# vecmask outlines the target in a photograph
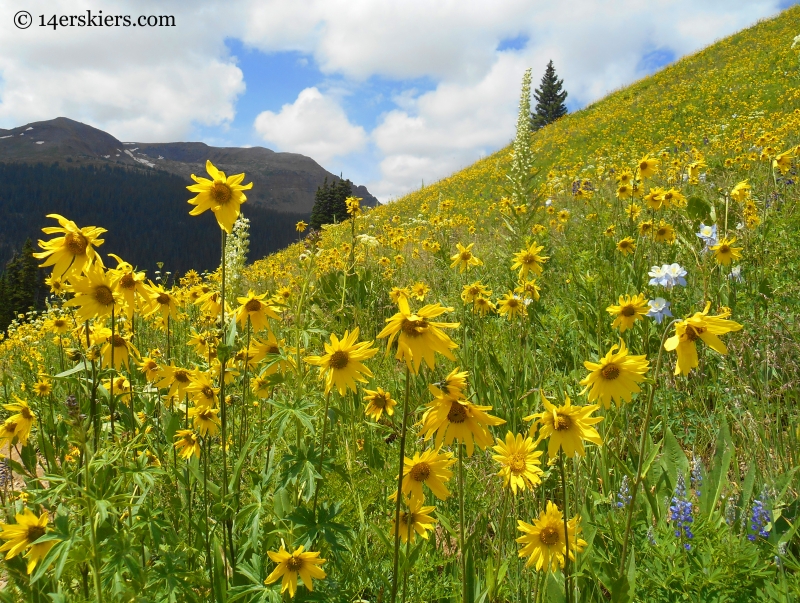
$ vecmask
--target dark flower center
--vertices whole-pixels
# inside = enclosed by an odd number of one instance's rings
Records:
[[[39,538],[44,535],[46,531],[45,528],[41,527],[37,525],[28,527],[27,538],[27,542],[31,543],[35,542]]]
[[[119,280],[120,287],[124,289],[131,289],[135,288],[136,283],[134,278],[131,273],[127,273]]]
[[[636,312],[634,307],[631,305],[627,305],[622,307],[620,312],[622,316],[629,317],[635,315]]]
[[[114,302],[113,294],[110,288],[104,285],[101,285],[95,288],[94,296],[96,301],[100,304],[104,306],[108,306],[113,304]]]
[[[126,342],[124,338],[116,334],[114,334],[112,345],[115,347],[124,347],[126,346]]]
[[[82,255],[85,253],[88,245],[88,241],[85,236],[79,233],[68,233],[65,237],[64,245],[71,254],[75,256]]]
[[[160,293],[156,299],[157,302],[162,305],[166,305],[170,303],[170,298],[168,294],[164,293]]]
[[[189,376],[187,371],[183,369],[175,370],[174,377],[175,381],[183,383],[187,383],[190,381]]]
[[[426,319],[419,319],[415,320],[405,319],[402,324],[401,329],[404,334],[409,337],[417,337],[423,334],[423,332],[427,330],[428,325]]]
[[[371,400],[374,406],[380,409],[385,409],[388,402],[386,394],[378,394]]]
[[[232,192],[230,188],[227,184],[220,182],[214,182],[211,194],[215,201],[219,205],[223,205],[229,202],[232,196]]]
[[[412,479],[418,482],[422,482],[426,481],[429,477],[431,472],[430,466],[424,462],[420,462],[412,467],[410,474]]]
[[[512,455],[509,460],[508,465],[512,473],[517,474],[525,473],[524,472],[526,468],[526,461],[525,456],[522,452],[517,452]]]
[[[330,364],[331,368],[339,370],[345,368],[349,361],[349,356],[347,352],[339,350],[332,354],[330,360]]]
[[[467,416],[466,408],[461,403],[457,401],[453,401],[450,409],[447,416],[448,420],[452,423],[458,424],[462,423],[466,420]]]
[[[212,389],[208,386],[204,386],[201,390],[201,392],[205,397],[209,399],[213,399],[214,393]]]
[[[560,537],[558,530],[553,527],[549,526],[542,529],[539,536],[542,543],[549,546],[559,543]]]
[[[266,353],[269,354],[278,354],[279,350],[278,346],[274,345],[268,345],[266,349]]]
[[[287,569],[290,571],[297,572],[303,567],[303,560],[299,557],[292,556],[286,561],[287,565]]]
[[[261,308],[262,304],[259,300],[255,299],[250,299],[245,305],[245,310],[248,312],[258,312]]]
[[[557,419],[554,423],[554,429],[557,431],[565,431],[569,430],[572,426],[572,422],[571,418],[567,415],[558,414]]]
[[[602,368],[600,372],[602,377],[607,380],[613,380],[617,378],[620,373],[620,369],[617,365],[613,364],[609,364]]]

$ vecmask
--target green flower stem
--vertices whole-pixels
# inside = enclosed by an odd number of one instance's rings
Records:
[[[570,585],[570,560],[569,556],[570,552],[569,543],[568,520],[568,498],[566,482],[566,476],[564,464],[564,454],[563,449],[559,449],[559,466],[560,470],[563,499],[563,512],[565,548],[564,568],[565,586],[565,597],[566,603],[570,603],[572,593]]]
[[[321,440],[321,446],[317,472],[321,476],[322,474],[327,431],[328,415],[330,396],[329,392],[326,396],[325,408],[322,420],[323,424]],[[316,516],[318,497],[320,487],[315,488],[313,507],[312,512],[316,521]]]
[[[408,410],[410,393],[410,370],[406,365],[406,373],[405,392],[403,408],[403,418],[400,442],[398,481],[396,494],[395,517],[395,527],[396,525],[393,559],[392,589],[390,599],[392,603],[396,603],[397,599],[398,581],[399,553],[400,542],[399,531],[400,511],[402,492],[402,487],[407,429]]]
[[[462,585],[462,603],[467,603],[468,599],[467,589],[466,558],[464,531],[464,486],[463,463],[464,445],[463,442],[459,444],[459,456],[458,460],[459,472],[459,540],[461,555]]]
[[[631,492],[631,499],[629,504],[622,552],[620,559],[619,574],[621,577],[625,570],[629,539],[630,535],[634,508],[639,488],[642,478],[642,469],[645,455],[644,452],[651,417],[655,391],[657,387],[657,380],[663,355],[664,345],[667,334],[674,324],[679,321],[676,319],[669,323],[664,332],[661,339],[656,365],[653,375],[654,379],[649,394],[639,447],[639,456],[636,477]],[[663,420],[666,421],[666,415]]]

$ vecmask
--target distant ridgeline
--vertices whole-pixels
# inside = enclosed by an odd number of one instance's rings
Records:
[[[139,269],[146,270],[152,279],[158,262],[164,262],[162,270],[181,274],[193,268],[199,271],[215,269],[219,264],[219,228],[214,221],[193,219],[188,212],[193,208],[186,201],[194,195],[185,189],[192,182],[165,172],[106,166],[102,167],[84,166],[77,168],[64,168],[55,163],[50,166],[0,163],[0,216],[0,268],[21,250],[26,239],[33,239],[35,251],[42,227],[58,225],[47,214],[60,214],[76,223],[79,227],[96,226],[109,230],[103,236],[105,243],[98,249],[101,254],[115,253]],[[250,220],[250,260],[263,257],[296,241],[295,223],[302,219],[308,221],[310,214],[277,212],[248,201],[242,207],[242,214]],[[108,265],[115,266],[116,262],[111,258]]]

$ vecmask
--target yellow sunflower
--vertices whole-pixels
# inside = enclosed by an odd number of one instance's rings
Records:
[[[695,340],[702,339],[709,347],[722,354],[727,354],[727,348],[718,336],[724,334],[741,330],[744,326],[728,319],[731,313],[726,307],[721,314],[714,316],[708,316],[711,302],[707,303],[703,312],[697,312],[691,317],[675,324],[676,334],[665,341],[664,348],[668,351],[677,351],[677,360],[674,374],[688,375],[699,364]]]
[[[10,524],[0,523],[0,539],[7,541],[0,548],[0,552],[7,552],[5,559],[9,560],[15,557],[25,549],[29,549],[25,556],[28,560],[27,567],[27,574],[31,574],[36,566],[59,540],[53,540],[37,543],[37,540],[47,533],[49,517],[45,510],[38,518],[28,508],[24,508],[22,513],[15,514],[16,524]]]
[[[483,317],[487,314],[496,310],[495,304],[488,299],[481,296],[474,299],[473,305],[474,309]]]
[[[165,290],[162,284],[154,284],[151,280],[148,285],[145,285],[149,302],[149,309],[145,312],[148,316],[156,313],[160,311],[162,318],[166,323],[169,317],[174,321],[177,317],[177,312],[178,302],[176,298],[172,293]]]
[[[628,236],[618,241],[616,248],[625,256],[629,255],[634,253],[636,249],[636,244],[632,237]]]
[[[159,373],[160,380],[155,385],[158,389],[169,388],[167,398],[175,396],[182,400],[185,394],[187,389],[192,383],[192,373],[190,369],[177,367],[172,360],[170,365],[161,367]]]
[[[400,512],[400,540],[405,544],[409,539],[412,544],[417,534],[424,539],[428,540],[428,532],[432,531],[437,520],[429,515],[435,511],[435,506],[424,506],[424,501],[419,499],[414,499],[406,501],[407,509]],[[392,521],[391,536],[397,536],[397,529],[394,518]]]
[[[464,286],[462,290],[461,297],[462,300],[465,304],[474,302],[477,297],[487,297],[492,295],[492,291],[487,289],[479,280]]]
[[[294,598],[297,588],[297,581],[298,575],[308,590],[313,591],[312,579],[325,580],[326,574],[319,566],[327,561],[319,558],[320,552],[304,552],[304,546],[299,546],[291,555],[283,545],[277,553],[268,550],[269,558],[278,565],[265,580],[265,584],[272,584],[282,577],[282,584],[281,593],[289,590],[290,597]]]
[[[487,425],[500,425],[506,421],[484,412],[493,408],[489,406],[478,406],[463,398],[446,395],[436,398],[427,405],[427,409],[421,420],[421,432],[425,439],[430,439],[436,433],[435,445],[438,449],[443,443],[448,446],[455,440],[466,445],[467,455],[472,456],[475,442],[483,450],[494,442]]]
[[[512,320],[517,317],[521,317],[525,315],[526,311],[526,307],[525,300],[521,297],[514,293],[508,292],[497,302],[498,306],[498,314],[505,315],[508,320]]]
[[[520,434],[515,435],[509,431],[506,436],[505,442],[497,438],[497,443],[493,448],[497,453],[492,458],[500,464],[501,468],[497,475],[503,476],[505,488],[510,486],[515,496],[518,488],[522,491],[533,488],[541,482],[542,471],[540,458],[544,452],[535,450],[536,445],[531,437],[524,437]]]
[[[607,312],[616,317],[612,324],[613,329],[619,327],[620,333],[632,328],[636,320],[642,320],[649,311],[650,307],[646,298],[643,294],[638,294],[633,296],[625,295],[619,297],[619,305],[612,305],[606,308]]]
[[[330,335],[330,344],[324,343],[326,354],[321,356],[307,356],[304,360],[309,364],[320,367],[320,378],[325,380],[325,390],[326,396],[335,385],[340,395],[344,396],[348,388],[355,392],[357,391],[356,381],[366,383],[364,376],[373,377],[372,373],[361,361],[371,358],[379,351],[375,348],[371,348],[372,341],[356,343],[360,330],[357,326],[352,333],[346,330],[341,340],[334,334]]]
[[[407,366],[411,372],[417,375],[422,359],[432,370],[435,366],[435,352],[441,354],[450,360],[456,361],[450,350],[454,349],[458,346],[441,330],[445,328],[457,328],[459,323],[432,322],[431,319],[453,310],[453,308],[446,308],[438,304],[426,305],[415,313],[411,312],[407,299],[402,297],[397,301],[399,312],[387,320],[387,326],[378,334],[377,338],[389,337],[387,345],[387,354],[396,336],[398,339],[398,350],[396,356],[397,360],[405,360]]]
[[[645,155],[638,163],[638,175],[642,178],[648,178],[655,174],[658,170],[659,164],[658,160],[650,157],[649,155]]]
[[[632,394],[641,392],[638,384],[644,380],[644,374],[649,370],[649,362],[644,355],[636,356],[630,355],[624,341],[620,339],[619,344],[612,346],[608,353],[597,363],[585,361],[583,366],[591,372],[579,383],[585,387],[581,394],[589,391],[588,400],[592,402],[599,399],[605,408],[609,410],[612,399],[618,406],[625,401],[630,401]],[[619,351],[614,353],[618,347]]]
[[[188,418],[192,420],[194,428],[199,432],[200,436],[204,437],[208,436],[212,437],[216,436],[220,428],[220,421],[218,415],[220,408],[213,408],[203,405],[199,405],[188,410]]]
[[[733,244],[737,239],[734,237],[730,239],[726,237],[721,239],[717,245],[710,247],[711,251],[715,251],[715,258],[718,263],[722,265],[729,266],[733,260],[738,260],[742,258],[741,252],[742,248],[733,247]]]
[[[394,408],[397,403],[391,396],[390,392],[385,391],[378,386],[377,390],[364,390],[366,395],[364,399],[368,404],[365,409],[365,414],[377,422],[384,411],[390,416],[394,414]]]
[[[5,419],[7,425],[14,425],[14,429],[13,436],[17,438],[22,447],[26,444],[33,426],[36,422],[36,418],[27,402],[15,395],[12,395],[17,402],[10,404],[5,404],[4,408],[9,411],[17,413]]]
[[[457,253],[450,257],[452,263],[451,268],[459,267],[459,272],[462,273],[474,266],[482,265],[483,262],[475,256],[473,254],[471,250],[475,243],[471,243],[465,247],[460,243],[457,243]]]
[[[206,372],[195,370],[188,374],[191,382],[184,390],[198,407],[202,407],[211,408],[217,405],[218,401],[217,395],[219,390],[218,388],[214,388],[211,376]]]
[[[65,307],[77,307],[76,318],[80,323],[98,317],[105,317],[110,316],[112,312],[121,303],[121,297],[113,291],[113,282],[108,274],[103,269],[99,264],[92,264],[84,276],[74,276],[71,283],[76,296],[65,303]]]
[[[48,214],[46,217],[56,219],[61,227],[46,227],[42,229],[45,234],[63,233],[62,237],[57,237],[46,242],[39,240],[38,244],[45,251],[34,253],[33,257],[46,260],[40,267],[54,266],[52,276],[62,280],[85,271],[90,266],[95,263],[102,267],[103,263],[93,247],[103,245],[104,240],[98,238],[106,229],[91,226],[80,228],[73,222],[57,214]]]
[[[562,513],[552,501],[548,501],[545,509],[531,525],[518,519],[518,529],[524,534],[515,540],[523,546],[518,553],[519,557],[529,557],[525,567],[534,567],[538,571],[542,570],[555,572],[558,567],[564,568],[567,548],[567,539],[564,528],[564,518]],[[567,522],[567,528],[569,541],[569,560],[574,561],[576,552],[580,552],[587,546],[587,542],[577,536],[581,530],[579,523],[581,517],[577,516]]]
[[[531,428],[532,432],[538,427],[539,435],[536,443],[548,438],[548,456],[553,459],[561,448],[567,457],[572,457],[576,453],[581,456],[585,456],[584,440],[602,446],[602,440],[596,429],[591,426],[603,421],[602,417],[589,416],[600,407],[598,405],[572,406],[570,398],[566,395],[564,405],[559,407],[553,406],[540,390],[541,397],[545,410],[525,417],[525,421],[535,421]]]
[[[511,270],[515,270],[519,267],[519,280],[524,279],[530,271],[537,275],[541,275],[543,271],[542,265],[550,258],[547,256],[540,256],[539,254],[544,248],[544,246],[539,245],[534,241],[528,249],[524,249],[514,254],[514,262],[512,263]]]
[[[178,430],[175,435],[176,441],[173,446],[177,450],[180,457],[185,460],[189,460],[193,456],[199,458],[201,454],[201,449],[198,436],[192,429],[184,429],[182,430]]]
[[[424,500],[422,487],[425,483],[439,500],[445,500],[451,495],[444,483],[453,476],[453,472],[449,469],[456,461],[450,452],[440,453],[437,448],[419,453],[415,453],[413,458],[404,457],[404,463],[402,489],[403,494],[410,495],[412,500]]]
[[[236,310],[236,319],[238,323],[244,326],[249,316],[254,331],[257,333],[268,326],[267,318],[271,318],[275,320],[281,319],[277,313],[278,308],[271,306],[263,301],[268,293],[257,295],[252,291],[248,291],[247,297],[237,297],[237,301],[242,305]]]
[[[191,192],[199,193],[188,202],[196,207],[190,211],[190,215],[200,215],[210,208],[214,214],[221,228],[230,235],[234,223],[239,217],[241,204],[247,200],[243,191],[251,189],[254,184],[240,185],[245,177],[244,173],[226,177],[224,172],[218,170],[211,162],[207,161],[206,168],[211,180],[191,174],[191,178],[197,183],[186,188]]]

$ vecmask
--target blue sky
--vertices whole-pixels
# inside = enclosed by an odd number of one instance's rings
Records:
[[[197,140],[216,146],[260,146],[308,155],[330,171],[365,185],[382,201],[392,200],[425,182],[435,181],[506,145],[513,138],[522,74],[531,67],[535,86],[551,58],[569,94],[567,104],[571,112],[682,57],[792,5],[797,0],[674,0],[646,4],[632,0],[573,0],[568,10],[544,0],[478,0],[470,2],[411,0],[196,0],[191,5],[181,0],[71,0],[68,11],[99,10],[121,14],[174,14],[176,28],[99,30],[32,28],[18,31],[10,25],[15,8],[11,0],[0,0],[0,22],[7,25],[0,36],[0,127],[11,127],[63,115],[102,129],[123,140],[143,142]],[[26,8],[35,16],[53,13],[53,0],[30,0]]]

